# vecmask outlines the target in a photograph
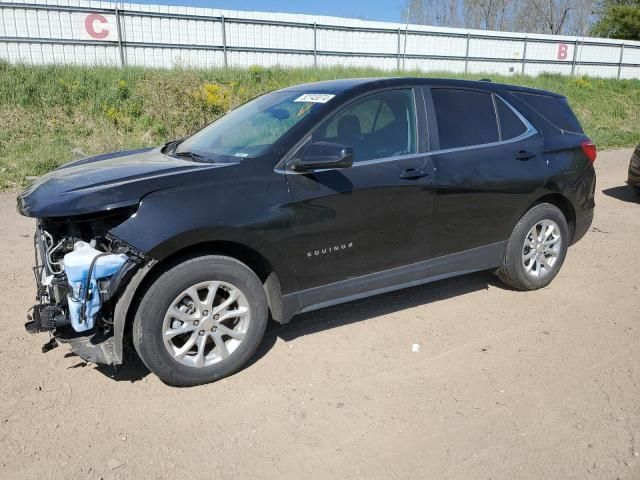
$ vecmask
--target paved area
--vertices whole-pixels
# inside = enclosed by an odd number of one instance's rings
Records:
[[[235,376],[211,385],[188,389],[168,388],[136,362],[116,372],[83,363],[63,346],[45,355],[39,352],[45,336],[28,336],[21,325],[33,299],[31,221],[17,216],[13,193],[0,194],[0,313],[0,479],[32,479],[316,478],[535,479],[639,479],[640,470],[640,204],[624,183],[630,150],[603,152],[597,160],[598,177],[597,212],[592,231],[570,251],[562,271],[549,288],[525,294],[507,290],[490,273],[480,273],[372,298],[301,316],[286,326],[271,325],[256,361]]]

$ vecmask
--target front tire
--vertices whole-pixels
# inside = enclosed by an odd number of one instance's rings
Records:
[[[133,327],[133,340],[137,353],[148,368],[166,383],[178,386],[190,386],[213,382],[236,372],[251,358],[262,339],[268,319],[267,301],[263,286],[255,273],[242,263],[230,257],[209,255],[194,258],[177,265],[161,275],[149,288],[142,299],[135,315]]]
[[[502,264],[498,271],[498,277],[507,285],[518,290],[535,290],[547,286],[555,277],[563,264],[569,243],[569,230],[565,216],[556,206],[546,203],[541,203],[531,208],[520,220],[515,227],[507,243]]]

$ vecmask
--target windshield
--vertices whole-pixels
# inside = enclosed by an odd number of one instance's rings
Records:
[[[189,155],[211,161],[221,156],[245,158],[257,156],[264,153],[289,130],[322,104],[329,100],[334,95],[323,95],[319,101],[317,96],[301,94],[300,92],[276,92],[261,96],[237,108],[201,130],[178,145],[175,151],[176,155]]]

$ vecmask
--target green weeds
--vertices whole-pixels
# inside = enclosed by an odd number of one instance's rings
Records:
[[[22,185],[27,176],[40,175],[72,159],[72,150],[77,149],[89,154],[161,144],[169,140],[185,136],[233,108],[262,93],[295,84],[338,78],[400,75],[427,76],[418,72],[387,72],[371,69],[330,68],[326,69],[289,69],[252,67],[247,69],[207,70],[184,69],[154,70],[130,67],[124,69],[105,67],[47,66],[37,67],[0,63],[0,188]],[[553,75],[503,77],[492,75],[459,75],[430,73],[429,76],[477,79],[488,77],[495,81],[547,89],[566,95],[588,134],[602,148],[630,146],[640,141],[640,80],[611,80]]]

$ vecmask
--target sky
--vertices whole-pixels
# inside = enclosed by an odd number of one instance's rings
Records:
[[[129,0],[135,3],[140,3],[188,6],[240,10],[312,14],[356,18],[366,20],[374,20],[399,22],[401,17],[401,11],[404,4],[403,0],[303,0],[160,0]]]

